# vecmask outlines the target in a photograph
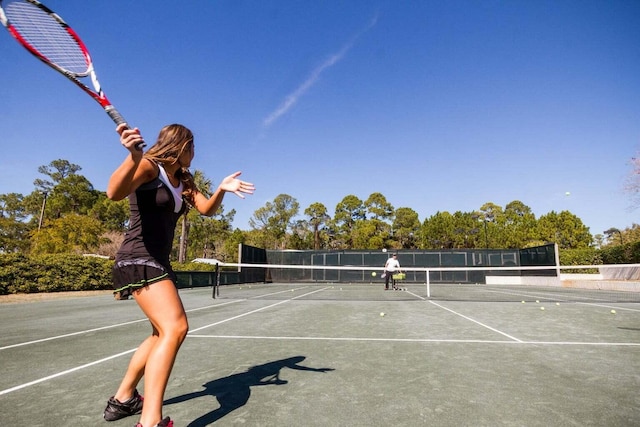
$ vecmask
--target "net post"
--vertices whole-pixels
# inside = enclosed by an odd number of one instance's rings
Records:
[[[427,294],[427,298],[429,298],[431,297],[430,290],[430,273],[428,268],[426,271],[426,278]]]
[[[220,274],[219,271],[219,265],[217,262],[215,265],[214,277],[213,281],[212,298],[215,299],[219,296],[219,291],[218,293],[219,287]]]
[[[559,247],[557,243],[558,242],[554,243],[554,254],[555,258],[556,272],[558,280],[560,280],[561,276],[560,262],[559,251]]]

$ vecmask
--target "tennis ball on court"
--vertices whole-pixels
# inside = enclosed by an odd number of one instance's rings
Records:
[[[536,300],[536,303],[540,303],[540,301],[538,300]]]
[[[374,278],[377,274],[376,272],[372,272],[371,274]]]
[[[556,306],[559,306],[561,304],[558,302],[557,301]]]
[[[381,317],[384,317],[385,315],[384,311],[383,313],[382,311],[380,314]]]
[[[523,301],[521,301],[522,304],[526,304],[525,303],[524,299]]]
[[[544,311],[546,309],[543,307],[539,307],[541,308],[539,309]]]
[[[616,314],[616,310],[613,310],[612,308],[611,312],[612,314]]]
[[[571,193],[568,191],[566,192],[565,193],[566,196],[570,196]]]

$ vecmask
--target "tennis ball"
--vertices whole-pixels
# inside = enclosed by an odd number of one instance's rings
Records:
[[[557,301],[556,306],[559,306],[561,304],[558,302]]]
[[[611,312],[612,314],[616,314],[616,310],[613,310],[612,308]]]
[[[382,311],[380,314],[381,317],[384,317],[385,315],[384,311],[383,313]]]
[[[536,303],[540,303],[540,301],[538,300],[536,300]]]
[[[526,304],[525,303],[524,299],[523,301],[521,301],[522,304]]]
[[[371,274],[374,278],[377,274],[376,272],[372,272]]]
[[[546,309],[543,307],[539,307],[541,308],[539,309],[544,311]]]
[[[571,193],[568,191],[564,194],[567,196],[570,196]]]

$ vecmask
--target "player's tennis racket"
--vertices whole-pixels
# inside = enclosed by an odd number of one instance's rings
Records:
[[[84,43],[72,28],[57,14],[37,0],[0,0],[0,21],[20,44],[32,54],[46,64],[65,76],[98,102],[116,124],[127,123],[123,117],[109,101],[101,87],[96,75],[91,57]],[[137,148],[143,148],[142,142]]]

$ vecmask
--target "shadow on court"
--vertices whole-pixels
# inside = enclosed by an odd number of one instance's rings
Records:
[[[215,397],[219,405],[218,408],[199,417],[188,424],[189,427],[200,427],[209,425],[245,405],[251,396],[251,388],[259,386],[275,386],[286,385],[288,381],[280,379],[280,371],[285,368],[294,370],[325,373],[335,370],[331,368],[315,368],[299,365],[305,360],[305,356],[296,356],[251,367],[244,372],[235,374],[203,384],[204,390],[186,394],[169,399],[164,402],[165,405],[175,404],[198,398]]]

